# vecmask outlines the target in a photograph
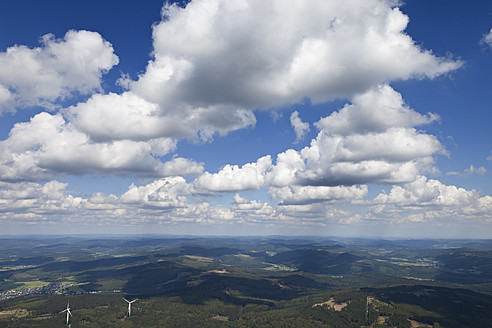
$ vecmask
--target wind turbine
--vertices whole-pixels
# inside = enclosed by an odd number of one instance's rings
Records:
[[[128,304],[128,316],[131,317],[131,304],[136,301],[139,299],[137,299],[130,301],[126,300],[128,299],[123,298]]]
[[[70,310],[69,303],[67,303],[67,308],[59,313],[67,312],[66,323],[68,326],[69,322],[69,317],[73,315],[71,314]]]

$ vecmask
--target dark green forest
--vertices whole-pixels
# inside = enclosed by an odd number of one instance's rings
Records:
[[[410,240],[343,240],[323,238],[191,238],[162,237],[62,238],[38,237],[26,239],[0,239],[0,327],[65,327],[66,313],[61,313],[69,302],[72,314],[70,327],[380,327],[488,327],[492,321],[492,280],[492,241]],[[123,299],[139,299],[132,304],[132,315],[128,318],[128,305]]]

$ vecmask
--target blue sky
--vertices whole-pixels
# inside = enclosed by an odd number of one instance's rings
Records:
[[[380,0],[312,1],[195,0],[176,4],[159,1],[17,1],[2,2],[0,12],[0,215],[2,234],[63,233],[155,233],[221,235],[316,235],[417,238],[426,237],[487,238],[492,230],[492,140],[490,131],[492,94],[492,4],[488,1],[421,0],[402,2]]]

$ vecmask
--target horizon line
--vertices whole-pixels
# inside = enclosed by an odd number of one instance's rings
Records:
[[[129,238],[184,238],[188,239],[197,238],[205,238],[203,239],[217,238],[221,239],[226,238],[265,238],[270,239],[274,238],[293,239],[311,239],[356,239],[379,240],[412,240],[416,241],[421,240],[468,240],[472,241],[476,240],[485,241],[492,240],[492,238],[468,237],[414,237],[416,238],[397,236],[344,236],[322,235],[282,235],[278,234],[266,235],[216,235],[194,234],[172,234],[150,233],[76,233],[67,233],[63,234],[57,233],[50,234],[44,233],[41,234],[27,233],[0,234],[0,239],[19,238],[30,238],[34,237],[45,238],[91,238],[95,237],[102,238],[116,238],[120,237]]]

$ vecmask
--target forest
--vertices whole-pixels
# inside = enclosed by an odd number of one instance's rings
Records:
[[[61,313],[69,303],[71,314],[68,324],[72,327],[378,327],[485,327],[492,321],[492,285],[491,273],[492,240],[382,240],[313,238],[200,238],[163,236],[139,237],[73,237],[61,238],[40,236],[36,238],[0,239],[0,327],[66,327],[66,313]],[[131,318],[124,298],[137,300],[132,305]]]

